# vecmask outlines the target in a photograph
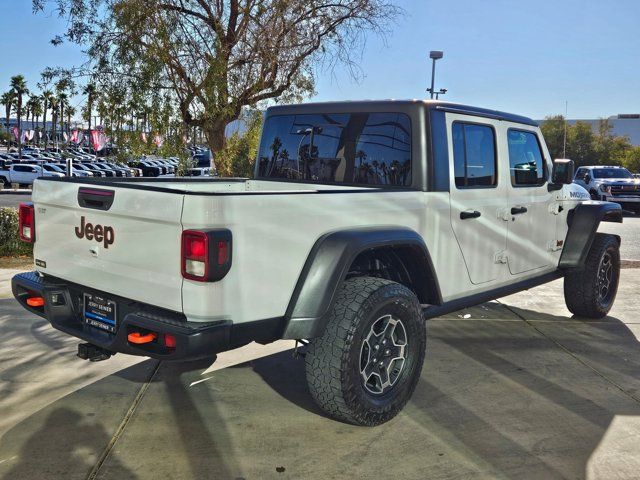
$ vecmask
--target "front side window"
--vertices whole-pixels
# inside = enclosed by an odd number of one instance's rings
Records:
[[[480,188],[493,187],[497,185],[496,165],[495,132],[491,126],[459,122],[454,122],[452,129],[454,156],[455,185],[459,188]]]
[[[345,113],[339,114],[272,115],[265,122],[258,158],[258,178],[278,178],[319,183],[334,183],[391,186],[411,186],[411,125],[409,117],[402,113]]]
[[[521,130],[508,129],[508,141],[510,168],[511,184],[514,186],[539,186],[546,184],[546,169],[539,142],[535,133]]]

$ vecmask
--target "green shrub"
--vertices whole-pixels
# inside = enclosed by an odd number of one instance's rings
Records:
[[[253,175],[253,170],[259,146],[263,118],[261,111],[249,111],[244,113],[243,119],[247,126],[247,130],[243,134],[235,133],[227,138],[225,147],[215,155],[215,162],[218,173],[221,177],[246,177],[251,178]]]
[[[18,218],[18,211],[14,208],[6,208],[0,208],[0,256],[9,256],[32,255],[32,244],[28,244],[20,240],[18,229],[19,225]]]

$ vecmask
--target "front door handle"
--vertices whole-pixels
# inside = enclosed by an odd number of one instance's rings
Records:
[[[465,219],[477,218],[481,216],[481,212],[477,211],[463,211],[461,212],[460,213],[460,219],[464,220]]]
[[[523,214],[527,212],[528,211],[526,207],[512,207],[511,209],[511,213],[512,215]]]

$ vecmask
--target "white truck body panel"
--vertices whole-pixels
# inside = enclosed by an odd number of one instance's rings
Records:
[[[341,187],[249,180],[240,182],[170,183],[139,182],[135,185],[176,189],[178,193],[113,186],[105,187],[116,192],[114,202],[108,212],[81,208],[77,202],[77,192],[82,183],[36,182],[33,197],[36,207],[36,238],[47,238],[35,244],[34,258],[46,262],[46,268],[36,267],[43,272],[65,280],[142,302],[184,313],[189,321],[231,319],[236,323],[279,317],[284,315],[303,266],[316,240],[326,233],[342,229],[373,225],[411,228],[423,237],[432,257],[444,302],[511,283],[514,276],[505,264],[497,264],[495,278],[480,285],[471,282],[452,227],[452,211],[458,211],[447,192],[396,191],[392,190],[336,193]],[[183,229],[228,228],[233,233],[233,264],[227,276],[218,282],[204,283],[182,279],[180,271],[180,237]],[[113,226],[116,240],[108,249],[98,243],[77,238],[73,230],[80,225],[82,215],[90,223]],[[549,265],[517,276],[523,278],[555,269],[561,251],[549,252]],[[468,246],[477,252],[487,248],[486,239],[479,235],[467,235]],[[561,190],[554,193],[560,201],[563,195]],[[333,190],[329,195],[320,193],[329,188]],[[563,232],[557,231],[560,240],[567,233]],[[179,193],[184,188],[189,194]]]
[[[79,184],[73,183],[35,181],[33,197],[36,208],[36,238],[43,238],[47,241],[36,241],[34,248],[34,258],[46,262],[46,268],[38,267],[47,273],[65,280],[176,311],[182,311],[181,287],[182,281],[179,265],[180,253],[181,218],[183,196],[121,188],[116,188],[115,201],[109,211],[80,208],[77,201]],[[83,215],[87,222],[113,227],[115,231],[115,242],[106,248],[100,243],[75,236],[75,228],[80,226]]]

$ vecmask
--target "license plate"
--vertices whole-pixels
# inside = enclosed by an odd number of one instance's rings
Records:
[[[84,293],[84,305],[83,314],[85,323],[94,327],[107,331],[111,333],[115,333],[117,328],[117,309],[114,301],[95,295]]]

